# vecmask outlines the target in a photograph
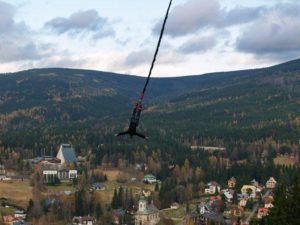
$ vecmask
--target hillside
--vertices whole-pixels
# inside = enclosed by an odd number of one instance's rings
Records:
[[[238,141],[244,143],[251,143],[262,139],[271,138],[280,141],[298,142],[300,132],[299,128],[300,122],[300,60],[295,60],[272,67],[261,69],[217,73],[195,76],[172,78],[153,78],[150,83],[146,97],[146,109],[142,116],[142,123],[140,128],[151,137],[148,144],[158,147],[163,142],[171,148],[171,145],[210,144],[229,146]],[[139,140],[134,140],[129,143],[126,138],[114,139],[113,134],[125,128],[131,113],[133,103],[143,85],[145,78],[97,71],[53,68],[54,69],[36,69],[14,73],[0,75],[0,103],[1,143],[6,146],[50,151],[62,142],[71,142],[78,148],[94,147],[104,143],[114,145],[120,142],[129,146],[134,143],[144,144]]]

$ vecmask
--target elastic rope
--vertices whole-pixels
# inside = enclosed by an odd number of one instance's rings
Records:
[[[152,75],[152,70],[153,70],[156,59],[159,49],[163,35],[165,28],[166,22],[168,18],[170,7],[171,9],[172,0],[170,0],[170,2],[164,19],[160,34],[158,42],[151,65],[147,79],[142,92],[140,99],[143,100],[146,89],[150,79],[151,73]]]

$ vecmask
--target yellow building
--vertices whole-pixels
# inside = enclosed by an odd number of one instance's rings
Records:
[[[233,177],[231,177],[228,181],[228,188],[235,188],[236,184],[236,179]]]
[[[243,185],[243,187],[241,189],[241,193],[244,194],[248,194],[250,198],[255,198],[256,196],[256,190],[257,188],[255,186],[251,185]]]

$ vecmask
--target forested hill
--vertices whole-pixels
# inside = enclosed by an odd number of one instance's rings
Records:
[[[146,94],[146,108],[142,116],[142,123],[140,129],[153,138],[148,143],[158,143],[161,138],[180,145],[193,143],[201,144],[229,145],[237,141],[249,143],[268,138],[284,141],[296,142],[299,138],[300,110],[300,60],[295,60],[268,68],[217,73],[195,76],[172,78],[152,78]],[[146,78],[97,71],[53,68],[54,69],[36,69],[0,75],[0,106],[1,141],[4,146],[18,147],[31,149],[52,148],[62,142],[70,142],[82,148],[97,146],[102,143],[109,143],[114,144],[113,133],[125,128],[131,113],[132,106],[143,86]]]

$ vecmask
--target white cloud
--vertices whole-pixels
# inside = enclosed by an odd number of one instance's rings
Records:
[[[202,29],[209,28],[224,28],[230,26],[242,24],[247,23],[256,19],[261,16],[264,10],[264,7],[235,7],[231,9],[222,8],[218,0],[189,0],[181,5],[175,6],[171,12],[167,23],[166,34],[167,34],[173,37],[184,36],[195,33]],[[161,22],[155,24],[153,31],[155,33],[159,33],[161,26]]]
[[[172,36],[177,36],[186,35],[190,33],[195,32],[199,29],[210,25],[216,23],[219,16],[220,10],[220,6],[217,0],[209,0],[211,1],[203,0],[190,0],[185,3],[186,4],[175,6],[170,13],[166,28],[166,33]],[[161,22],[156,24],[153,31],[158,34],[161,28]]]
[[[182,53],[187,53],[185,54],[193,53],[204,52],[214,47],[217,43],[217,41],[215,37],[213,36],[197,36],[190,39],[189,39],[180,46],[179,45],[178,51]]]
[[[246,52],[253,53],[259,55],[264,55],[278,57],[292,57],[293,53],[298,56],[300,52],[300,4],[290,4],[288,5],[277,5],[276,7],[272,7],[261,19],[256,21],[251,25],[245,29],[241,36],[237,40],[237,49],[241,51]]]
[[[79,11],[72,14],[69,18],[59,17],[53,19],[45,23],[45,27],[49,28],[55,32],[59,34],[67,33],[71,35],[75,35],[83,33],[92,33],[92,38],[97,39],[114,35],[114,30],[110,27],[107,19],[103,17],[99,16],[98,12],[95,10],[88,10],[84,11]]]
[[[36,60],[42,57],[46,54],[43,49],[41,45],[35,41],[33,37],[33,33],[27,25],[23,22],[15,22],[15,16],[17,9],[16,7],[10,4],[0,1],[0,53],[0,62],[5,63],[17,61],[30,60]]]

